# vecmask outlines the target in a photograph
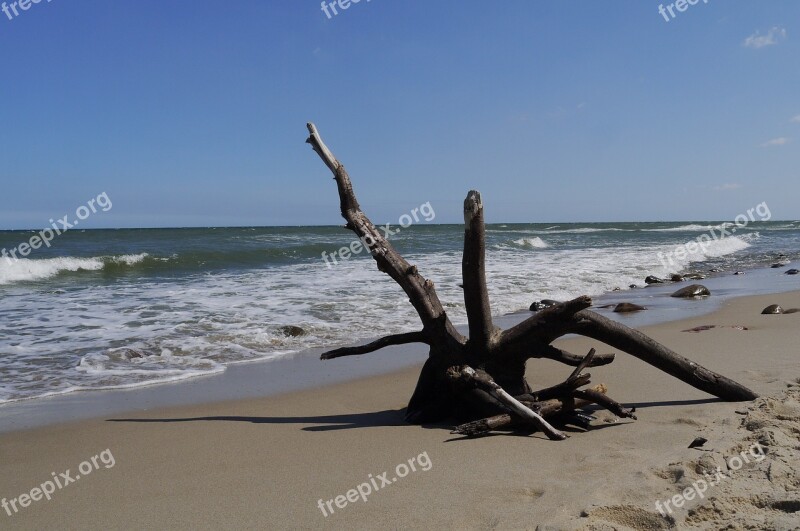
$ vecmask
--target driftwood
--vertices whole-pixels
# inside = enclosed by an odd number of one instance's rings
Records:
[[[594,403],[621,417],[635,418],[633,413],[608,397],[604,386],[581,390],[591,379],[584,369],[610,363],[615,359],[613,354],[579,356],[551,346],[554,340],[569,333],[587,336],[630,354],[697,388],[726,401],[748,401],[758,397],[753,391],[674,352],[643,334],[588,310],[592,303],[589,297],[580,297],[542,310],[508,330],[501,330],[493,324],[485,274],[485,232],[483,206],[479,192],[470,190],[464,202],[465,233],[462,266],[463,288],[469,334],[466,338],[454,327],[445,312],[431,280],[424,278],[416,267],[402,257],[360,208],[347,172],[324,143],[315,126],[308,123],[310,136],[307,140],[333,174],[339,193],[341,214],[350,230],[366,244],[380,271],[389,275],[405,292],[420,318],[423,329],[416,332],[389,335],[365,345],[335,349],[322,355],[322,359],[365,354],[392,345],[423,343],[429,345],[429,354],[406,412],[406,421],[418,424],[454,419],[468,422],[457,427],[453,433],[479,435],[498,429],[540,429],[553,440],[566,437],[545,419],[575,413],[578,408]],[[534,393],[525,379],[526,361],[532,358],[547,358],[577,367],[564,383]],[[586,419],[577,412],[576,420]]]

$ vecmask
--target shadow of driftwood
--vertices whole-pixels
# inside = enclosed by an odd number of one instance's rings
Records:
[[[387,410],[375,412],[322,416],[294,416],[290,417],[248,416],[235,416],[231,415],[176,418],[137,418],[107,419],[108,422],[155,423],[172,423],[210,421],[237,422],[246,422],[258,424],[320,424],[315,426],[308,426],[301,428],[305,431],[325,431],[346,429],[409,425],[403,421],[404,409],[399,410]]]
[[[107,422],[159,423],[206,422],[211,421],[234,422],[245,422],[257,424],[318,424],[302,427],[303,431],[317,432],[361,428],[396,426],[412,426],[404,421],[405,408],[397,410],[387,410],[372,412],[322,416],[239,416],[231,415],[173,418],[133,418],[107,419]],[[701,399],[629,403],[623,405],[639,409],[651,407],[691,405],[721,402],[718,398]],[[602,425],[598,424],[586,428],[573,426],[570,422],[559,422],[559,419],[554,419],[554,424],[564,431],[573,432],[593,431],[599,429],[626,424],[626,422]],[[533,430],[524,430],[515,432],[500,431],[482,436],[539,436],[547,438]],[[454,425],[445,423],[423,424],[424,429],[434,429],[451,430]],[[592,412],[602,408],[592,405],[581,409],[588,412]],[[468,439],[472,438],[459,436],[447,439],[447,442]]]

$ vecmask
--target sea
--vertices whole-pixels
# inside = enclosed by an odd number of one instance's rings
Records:
[[[0,258],[0,405],[46,396],[103,389],[131,388],[221,373],[230,365],[285,357],[310,348],[333,348],[380,335],[419,329],[419,320],[399,286],[377,270],[369,254],[363,250],[342,258],[341,248],[359,249],[353,234],[339,226],[269,227],[86,230],[70,230],[21,259]],[[715,277],[800,259],[800,221],[765,221],[741,226],[720,222],[524,224],[487,224],[486,268],[492,311],[496,316],[527,311],[532,301],[640,290],[646,276],[696,272]],[[402,229],[389,240],[427,278],[432,280],[452,322],[466,322],[461,281],[463,226],[419,223]],[[0,249],[16,249],[35,235],[34,231],[0,231]]]

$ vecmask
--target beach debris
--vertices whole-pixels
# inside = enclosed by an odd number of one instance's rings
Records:
[[[645,277],[645,283],[649,285],[652,284],[661,284],[667,282],[663,279],[661,279],[652,275]]]
[[[737,276],[743,275],[747,274],[746,273],[742,271],[737,271],[733,274]]]
[[[554,300],[548,299],[543,299],[543,300],[532,303],[529,309],[531,311],[540,311],[546,308],[554,306],[560,303]]]
[[[697,448],[703,446],[707,441],[707,439],[703,437],[697,437],[689,444],[688,448],[692,449],[693,448]]]
[[[614,308],[613,312],[618,313],[625,313],[641,311],[647,309],[646,307],[638,305],[633,303],[624,302],[616,305]]]
[[[671,294],[671,297],[682,298],[692,298],[699,297],[710,296],[711,294],[710,290],[706,287],[702,285],[698,284],[693,284],[683,288]]]
[[[631,289],[635,289],[639,287],[635,284],[630,284],[629,287]]]
[[[713,329],[718,328],[729,328],[742,331],[746,331],[749,329],[742,325],[726,325],[722,326],[712,325],[702,325],[690,329],[682,330],[682,332],[692,332],[694,333]]]
[[[684,330],[681,332],[699,332],[708,330],[716,328],[716,325],[702,325],[689,329]]]
[[[405,420],[412,424],[435,423],[455,419],[462,423],[453,432],[469,436],[482,435],[499,428],[530,433],[532,427],[541,430],[551,439],[561,440],[567,437],[548,421],[552,417],[569,418],[572,413],[591,404],[599,405],[619,417],[636,419],[633,408],[627,408],[610,398],[604,385],[586,388],[591,382],[591,375],[583,370],[613,362],[615,354],[597,354],[593,348],[584,357],[550,345],[558,338],[570,334],[582,335],[626,352],[692,386],[727,401],[748,401],[758,397],[753,391],[676,353],[642,333],[589,310],[593,299],[584,295],[565,302],[541,301],[538,312],[505,331],[494,325],[488,294],[485,269],[485,229],[483,204],[479,191],[469,191],[464,202],[464,247],[461,270],[468,331],[467,338],[452,324],[431,280],[423,277],[418,269],[399,254],[387,238],[392,227],[376,227],[360,208],[347,171],[322,140],[315,126],[309,122],[307,141],[332,173],[337,186],[341,213],[351,231],[366,244],[379,270],[389,275],[403,290],[420,318],[422,330],[388,335],[367,344],[334,349],[320,355],[323,360],[370,353],[388,346],[421,343],[430,346],[429,355],[420,372],[418,383],[406,409]],[[566,380],[556,385],[538,390],[532,389],[525,378],[528,359],[547,358],[575,368]]]
[[[792,268],[794,269],[790,269],[785,272],[786,275],[796,275],[800,273],[800,270],[796,269]]]

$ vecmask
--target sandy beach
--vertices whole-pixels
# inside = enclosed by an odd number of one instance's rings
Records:
[[[7,93],[0,131],[3,207],[0,211],[0,530],[241,530],[245,529],[630,531],[653,530],[800,531],[800,135],[799,2],[533,2],[395,2],[387,0],[133,2],[0,0],[0,39]]]
[[[62,527],[77,529],[170,528],[322,528],[393,529],[404,528],[537,529],[716,529],[721,528],[796,529],[800,472],[797,457],[800,414],[800,370],[797,365],[798,315],[759,315],[764,306],[800,307],[800,292],[737,298],[713,314],[644,328],[645,332],[671,348],[754,389],[763,397],[752,403],[723,403],[622,353],[612,365],[592,369],[593,383],[606,383],[613,398],[637,409],[638,421],[616,420],[601,410],[589,431],[568,428],[571,438],[553,443],[540,434],[521,436],[497,434],[472,440],[451,436],[445,427],[405,425],[401,414],[416,382],[417,368],[279,396],[145,411],[0,435],[0,497],[17,499],[17,511],[0,513],[4,528],[19,529]],[[668,507],[663,518],[654,504],[684,492],[719,465],[724,476],[698,498]],[[551,361],[532,361],[528,368],[529,380],[534,387],[561,382],[571,369]],[[64,483],[47,499],[30,491],[56,476]],[[728,460],[757,443],[762,445],[740,469]],[[573,352],[584,351],[598,343],[583,338],[560,341]],[[42,499],[19,506],[20,494],[37,495]],[[709,440],[700,449],[687,448],[696,436]],[[703,332],[684,332],[701,325],[718,325]]]

